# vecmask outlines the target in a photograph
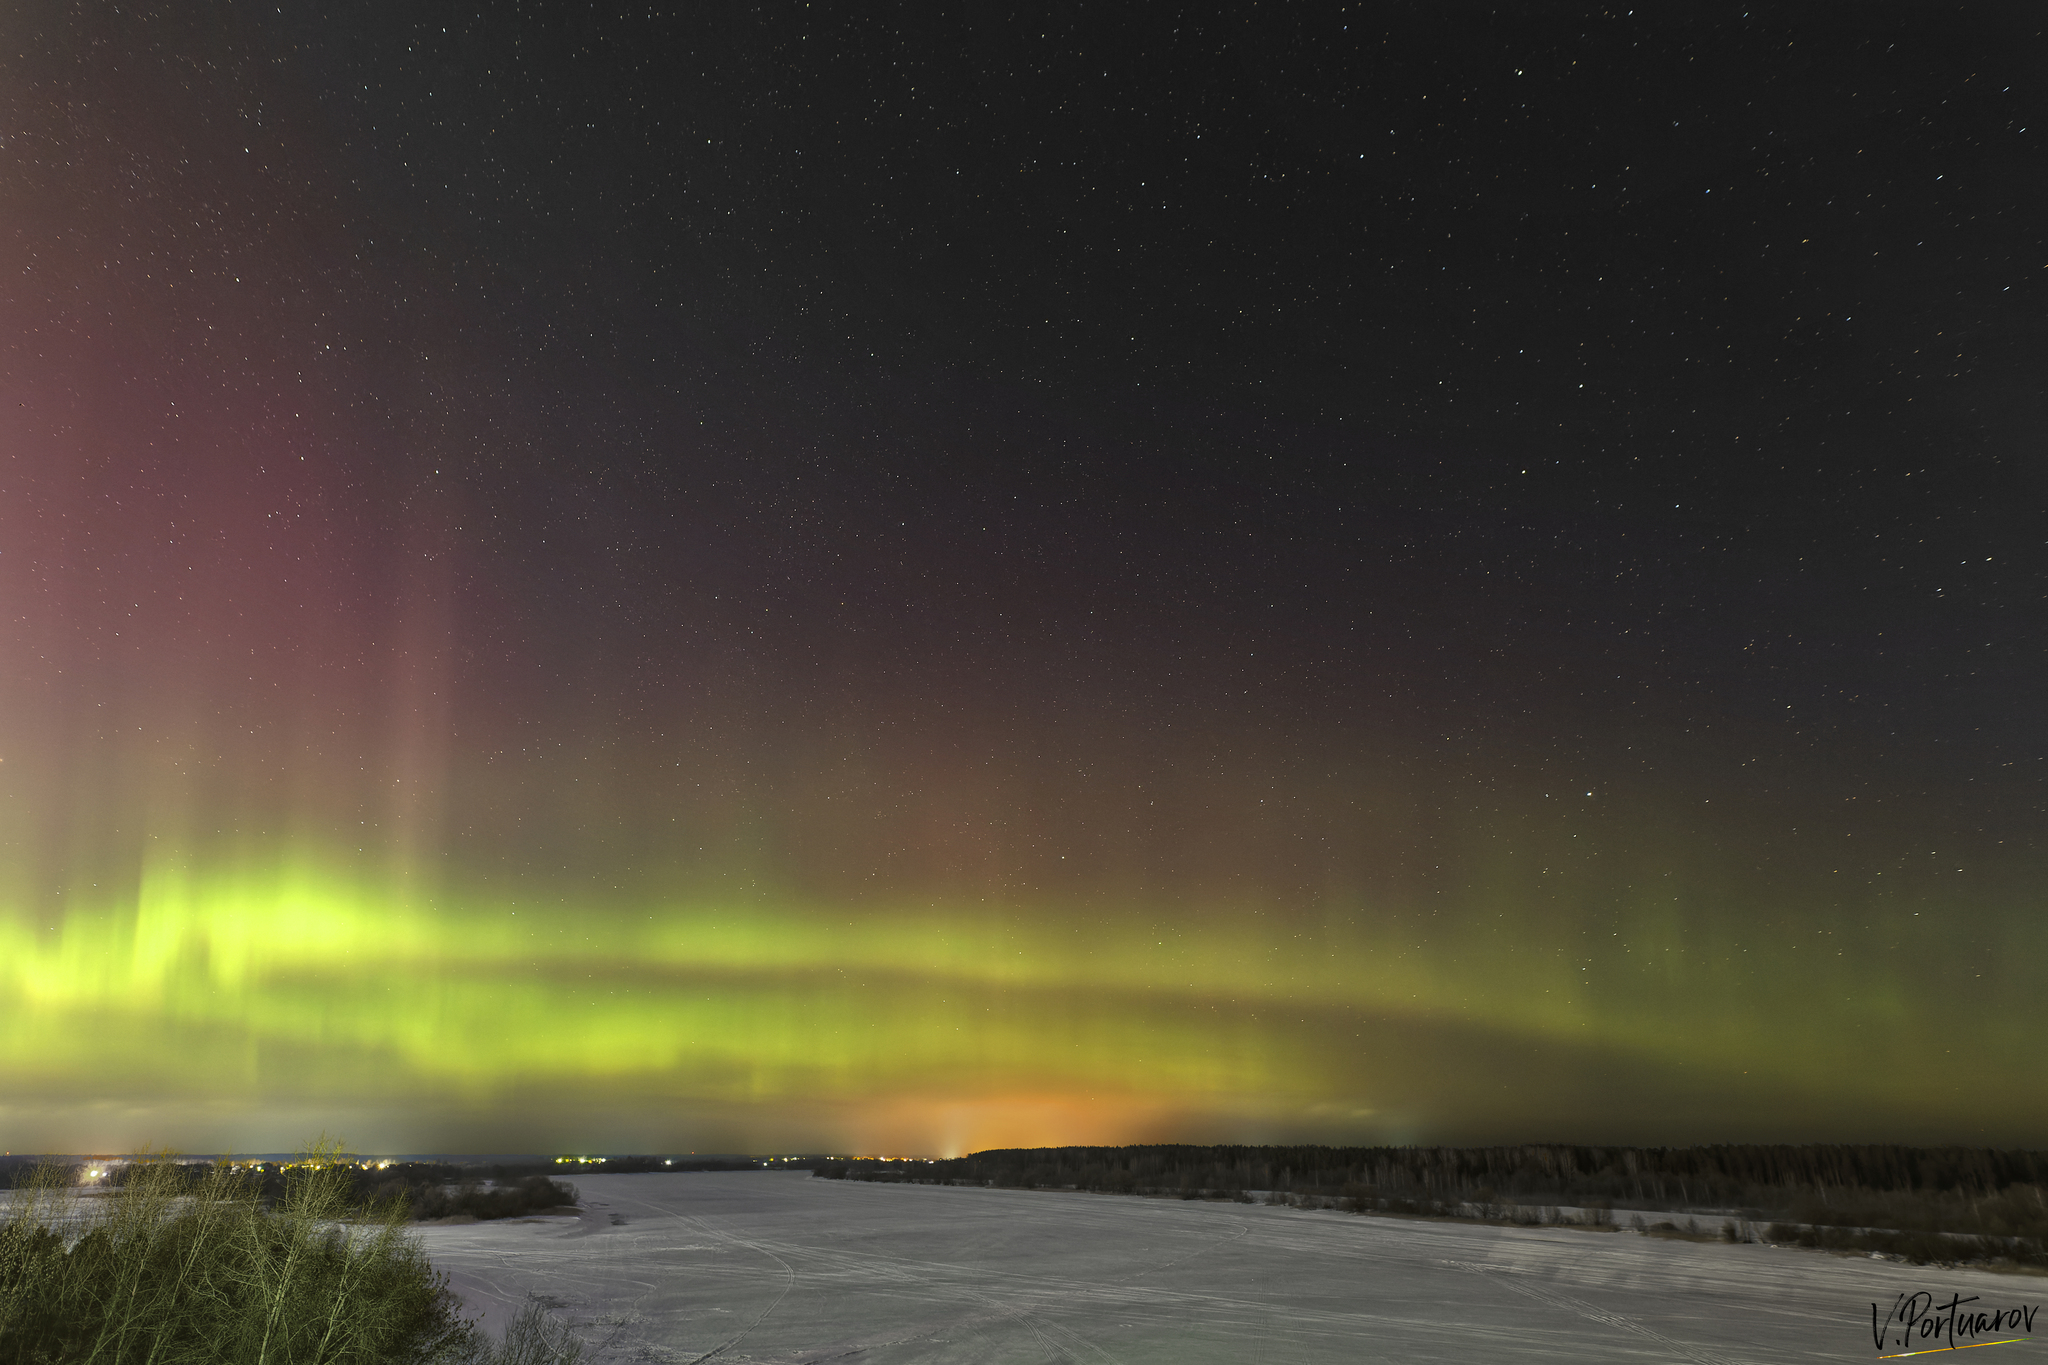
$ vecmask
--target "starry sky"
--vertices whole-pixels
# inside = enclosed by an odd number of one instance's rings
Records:
[[[11,1150],[275,1150],[326,1130],[367,1151],[959,1151],[1068,1141],[2048,1141],[2043,1036],[2048,273],[2048,28],[2034,5],[1167,8],[182,3],[84,7],[30,0],[0,15],[0,1136]]]

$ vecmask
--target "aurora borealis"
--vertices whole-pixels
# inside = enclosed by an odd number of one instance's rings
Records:
[[[1419,7],[1263,21],[856,19],[721,10],[563,15],[213,4],[113,12],[18,6],[0,27],[0,1137],[11,1150],[278,1149],[325,1129],[368,1151],[892,1150],[1136,1141],[2044,1141],[2042,963],[2044,271],[2038,223],[2041,37],[1993,15],[1751,20],[1737,7],[1680,22],[1561,12],[1458,29]]]

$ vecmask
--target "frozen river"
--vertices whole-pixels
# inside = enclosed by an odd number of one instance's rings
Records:
[[[1282,1362],[1693,1362],[1697,1365],[1873,1359],[1870,1303],[1887,1311],[1901,1294],[1976,1295],[1985,1310],[2048,1301],[2048,1279],[1921,1267],[1759,1246],[1675,1242],[1625,1233],[1510,1228],[1119,1196],[875,1185],[782,1173],[583,1176],[581,1217],[422,1228],[431,1257],[494,1329],[533,1291],[547,1297],[602,1361],[913,1362],[1278,1365]],[[1990,1360],[2036,1358],[2040,1342],[1997,1348]]]

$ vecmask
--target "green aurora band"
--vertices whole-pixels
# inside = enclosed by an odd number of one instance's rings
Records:
[[[1538,1125],[1560,1136],[1669,1136],[1670,1114],[1692,1124],[1718,1104],[1724,1135],[1843,1128],[1836,1115],[1863,1110],[1885,1131],[1938,1131],[1959,1102],[1981,1123],[2024,1123],[2027,1094],[1996,1087],[2028,1054],[2027,1008],[2010,977],[1963,986],[1912,914],[1875,910],[1896,937],[1881,955],[1846,948],[1814,920],[1738,936],[1727,917],[1638,902],[1604,943],[1507,909],[1515,887],[1506,866],[1422,934],[1403,917],[1269,915],[1223,904],[1174,916],[1053,904],[992,916],[931,905],[839,907],[794,903],[511,906],[481,895],[423,901],[304,853],[230,871],[194,870],[190,858],[152,858],[131,901],[0,919],[0,994],[10,1123],[30,1107],[123,1096],[134,1113],[96,1121],[193,1128],[192,1105],[213,1105],[247,1130],[268,1103],[361,1115],[385,1148],[514,1132],[537,1147],[771,1145],[934,1152],[1019,1143],[1171,1136],[1507,1136]],[[167,1134],[72,1130],[105,1146]],[[2042,945],[2014,938],[2007,958],[2036,957]],[[391,1112],[411,1105],[440,1117],[402,1122]],[[1596,1115],[1569,1112],[1611,1086]]]

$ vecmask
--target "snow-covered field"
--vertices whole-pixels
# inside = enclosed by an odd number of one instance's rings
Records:
[[[1559,1361],[1723,1363],[1872,1360],[1871,1302],[1884,1314],[1902,1294],[1977,1295],[1982,1310],[2048,1302],[2048,1279],[1939,1269],[1752,1245],[1701,1244],[1577,1230],[1505,1228],[1146,1198],[862,1184],[789,1173],[581,1176],[582,1216],[423,1228],[429,1253],[495,1329],[531,1291],[542,1294],[595,1350],[586,1360],[762,1362],[1190,1363]],[[1991,1361],[2039,1356],[2040,1341],[1995,1348]]]

